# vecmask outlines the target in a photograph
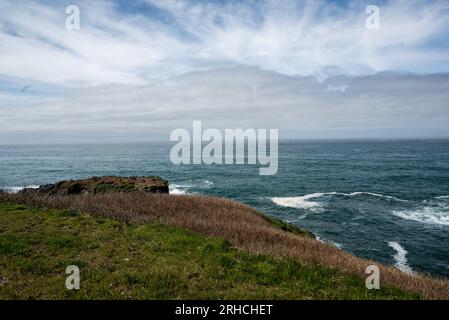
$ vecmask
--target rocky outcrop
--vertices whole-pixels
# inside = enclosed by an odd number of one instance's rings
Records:
[[[67,195],[90,194],[117,192],[133,192],[138,191],[152,193],[169,193],[168,181],[156,176],[146,177],[127,177],[105,176],[103,177],[95,177],[87,179],[75,180],[67,180],[52,184],[43,185],[36,189],[23,189],[20,193],[29,193],[47,195]]]

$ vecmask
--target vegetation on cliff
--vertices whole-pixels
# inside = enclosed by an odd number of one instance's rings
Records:
[[[37,297],[68,297],[64,288],[54,289],[61,277],[60,268],[76,262],[83,266],[93,286],[97,281],[99,288],[73,294],[70,297],[101,298],[125,296],[140,298],[298,298],[426,298],[449,299],[449,280],[406,274],[393,267],[356,257],[331,245],[317,241],[312,234],[278,220],[270,218],[250,207],[231,200],[191,195],[170,195],[148,189],[149,185],[169,190],[166,180],[154,177],[128,178],[105,177],[64,182],[14,194],[0,193],[0,271],[0,297],[34,297],[30,287],[41,281],[43,288]],[[374,264],[380,268],[382,290],[367,290],[364,283],[366,267]],[[168,294],[157,294],[158,282],[163,287],[168,285],[156,275],[159,271],[162,278],[177,286]],[[122,282],[127,273],[138,279],[136,284],[143,292]],[[133,261],[118,267],[116,256]],[[80,184],[82,191],[69,192],[74,184]],[[213,276],[221,268],[226,270],[220,279]],[[115,287],[116,281],[123,290],[118,295]],[[191,275],[187,269],[198,270]],[[215,249],[209,252],[208,243]],[[100,274],[106,282],[99,281]],[[179,280],[174,274],[182,275]],[[177,284],[185,284],[181,289]],[[249,290],[246,296],[244,288]]]
[[[153,223],[129,224],[111,219],[96,217],[65,210],[49,210],[35,209],[20,205],[0,204],[0,299],[382,299],[410,299],[418,296],[395,289],[367,290],[362,279],[329,268],[304,265],[294,258],[281,259],[237,250],[226,240],[195,235],[180,228]],[[66,290],[65,285],[65,270],[70,264],[80,267],[81,283],[80,290]]]
[[[169,193],[168,181],[156,176],[148,177],[126,177],[105,176],[101,177],[93,177],[88,179],[72,180],[67,180],[52,184],[47,184],[35,189],[26,188],[19,193],[46,195],[44,196],[59,195],[97,194],[99,193],[120,192],[131,192],[140,191],[152,193]]]

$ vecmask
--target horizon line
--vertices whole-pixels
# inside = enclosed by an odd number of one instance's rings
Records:
[[[308,138],[279,138],[278,142],[322,141],[332,142],[357,141],[432,141],[449,140],[449,136],[445,137],[438,136],[440,137],[347,137],[343,138],[337,137]],[[105,142],[97,141],[91,142],[83,141],[61,142],[49,142],[27,143],[0,143],[0,146],[59,146],[82,145],[112,145],[135,144],[166,144],[168,145],[176,143],[167,139],[168,140],[130,141],[103,141]],[[206,143],[209,141],[203,141]]]

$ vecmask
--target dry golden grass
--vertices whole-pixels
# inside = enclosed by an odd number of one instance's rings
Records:
[[[252,252],[280,257],[295,257],[305,264],[332,267],[344,272],[366,278],[364,272],[367,266],[373,264],[377,265],[381,271],[381,285],[397,287],[407,291],[415,292],[428,299],[449,299],[449,280],[406,274],[391,266],[383,265],[379,263],[359,258],[337,248],[310,238],[284,231],[271,225],[267,219],[253,208],[230,200],[200,196],[187,196],[160,194],[136,193],[112,193],[101,195],[58,196],[49,197],[32,195],[12,195],[0,194],[0,200],[33,206],[58,209],[67,209],[98,216],[111,218],[131,223],[141,224],[151,222],[156,222],[181,227],[195,233],[213,237],[220,237],[229,241],[235,247]]]

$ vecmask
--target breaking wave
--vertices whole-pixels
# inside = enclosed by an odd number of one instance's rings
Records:
[[[369,192],[353,192],[348,194],[344,193],[335,193],[338,194],[346,196],[355,196],[364,195],[382,198],[398,201],[403,202],[409,202],[409,200],[406,200],[402,199],[392,196],[375,193]]]
[[[315,201],[311,201],[310,199],[315,199],[320,198],[326,196],[342,196],[346,197],[369,196],[383,198],[385,199],[403,202],[409,202],[406,200],[400,199],[392,196],[384,195],[376,193],[368,192],[354,192],[350,193],[334,192],[328,192],[326,193],[315,193],[302,196],[290,197],[275,197],[271,198],[272,202],[280,206],[295,208],[304,209],[308,209],[314,211],[319,211],[323,204],[319,202]]]
[[[18,186],[4,187],[0,187],[0,189],[6,192],[7,193],[14,194],[12,193],[17,193],[22,190],[26,188],[35,189],[39,188],[41,186],[37,185],[29,185],[25,186]]]
[[[175,195],[186,194],[190,186],[174,184],[170,184],[169,187],[169,194]]]
[[[320,242],[329,244],[334,246],[338,248],[338,249],[342,249],[342,245],[336,242],[330,240],[324,239],[320,238],[322,237],[316,236],[316,238],[315,239]]]
[[[429,206],[427,207],[423,207],[418,209],[397,211],[393,211],[393,215],[408,220],[416,221],[422,223],[434,224],[439,225],[449,226],[449,211],[447,207],[446,208],[439,206],[433,207]]]
[[[197,180],[193,181],[183,184],[170,184],[169,187],[169,194],[175,195],[179,195],[192,193],[193,194],[198,193],[196,192],[190,192],[190,189],[194,188],[195,189],[205,189],[210,188],[213,184],[213,182],[205,179],[200,179],[202,180]]]
[[[322,197],[325,193],[314,193],[309,195],[293,197],[274,197],[270,199],[275,203],[280,206],[295,208],[306,209],[311,209],[316,212],[322,205],[321,203],[309,200],[312,199]]]
[[[392,241],[394,242],[388,242],[388,245],[396,251],[396,252],[393,257],[395,261],[394,266],[395,264],[395,267],[402,271],[406,273],[412,274],[414,273],[410,266],[408,265],[408,261],[406,257],[406,256],[408,252],[397,242]]]

